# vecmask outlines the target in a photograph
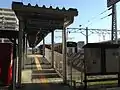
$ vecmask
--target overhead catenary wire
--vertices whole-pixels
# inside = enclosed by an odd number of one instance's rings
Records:
[[[99,19],[104,19],[112,15],[112,13],[110,13],[110,14]]]
[[[95,19],[96,19],[101,15],[105,13],[111,9],[111,7],[107,9],[96,16],[87,21],[87,24],[86,22],[87,25],[81,25],[86,27],[92,24]]]
[[[110,13],[110,14],[98,19],[97,21],[103,20],[104,19],[112,15],[112,13]],[[87,25],[86,26],[87,28],[90,24],[91,25],[96,22],[92,22]]]

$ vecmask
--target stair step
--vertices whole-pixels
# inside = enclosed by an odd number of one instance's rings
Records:
[[[30,83],[32,84],[24,84],[24,87],[20,90],[71,90],[71,88],[67,85],[62,84],[58,83],[59,84],[53,83],[55,84],[49,83],[43,83],[41,84],[37,83],[39,84],[34,83],[36,84]]]
[[[33,79],[38,78],[43,78],[41,77],[48,78],[54,78],[61,77],[56,73],[36,73],[38,74],[35,73],[33,74],[32,75],[32,79],[35,78]]]
[[[36,65],[27,65],[26,64],[25,69],[37,69]],[[41,67],[39,68],[46,69],[50,69],[51,67],[51,65],[41,65]]]
[[[63,81],[63,79],[61,78],[46,78],[44,79],[32,79],[33,83],[62,83]]]
[[[34,70],[31,72],[36,73],[55,73],[57,72],[53,69],[43,69],[41,70]]]

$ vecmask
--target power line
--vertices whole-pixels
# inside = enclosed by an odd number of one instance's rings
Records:
[[[90,24],[88,24],[87,26],[91,25],[94,19],[95,20],[99,16],[105,13],[112,8],[111,7],[102,12],[96,16],[90,19],[90,20],[88,20],[88,22],[87,22],[86,25],[87,23],[90,23]],[[82,25],[82,26],[85,26],[85,25]],[[91,23],[90,22],[91,22]]]
[[[101,19],[105,19],[107,17],[111,16],[112,14],[111,12],[110,14],[101,18]]]
[[[89,33],[89,37],[91,34],[99,34],[103,35],[104,34],[111,34],[111,30],[109,29],[88,29]],[[84,32],[86,31],[86,28],[67,28],[67,32],[72,33],[80,33],[84,35],[85,36]],[[61,32],[63,31],[57,30],[54,32]],[[120,30],[116,30],[118,31],[118,34],[120,34]]]
[[[112,15],[112,13],[108,15],[98,19],[97,21],[103,20],[104,19]],[[92,24],[96,22],[92,22],[85,27],[87,27]]]

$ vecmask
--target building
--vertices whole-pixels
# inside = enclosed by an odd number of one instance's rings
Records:
[[[14,12],[15,11],[11,11],[13,10],[11,9],[0,8],[0,30],[18,30],[18,20]],[[0,42],[4,43],[5,42],[10,42],[9,39],[5,38],[0,38]]]

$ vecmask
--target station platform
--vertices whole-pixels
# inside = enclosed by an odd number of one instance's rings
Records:
[[[52,68],[50,63],[41,55],[28,55],[27,60],[28,61],[25,61],[24,65],[24,69],[22,71],[22,83],[56,83],[63,82],[63,81],[62,79],[54,69],[55,68]]]

